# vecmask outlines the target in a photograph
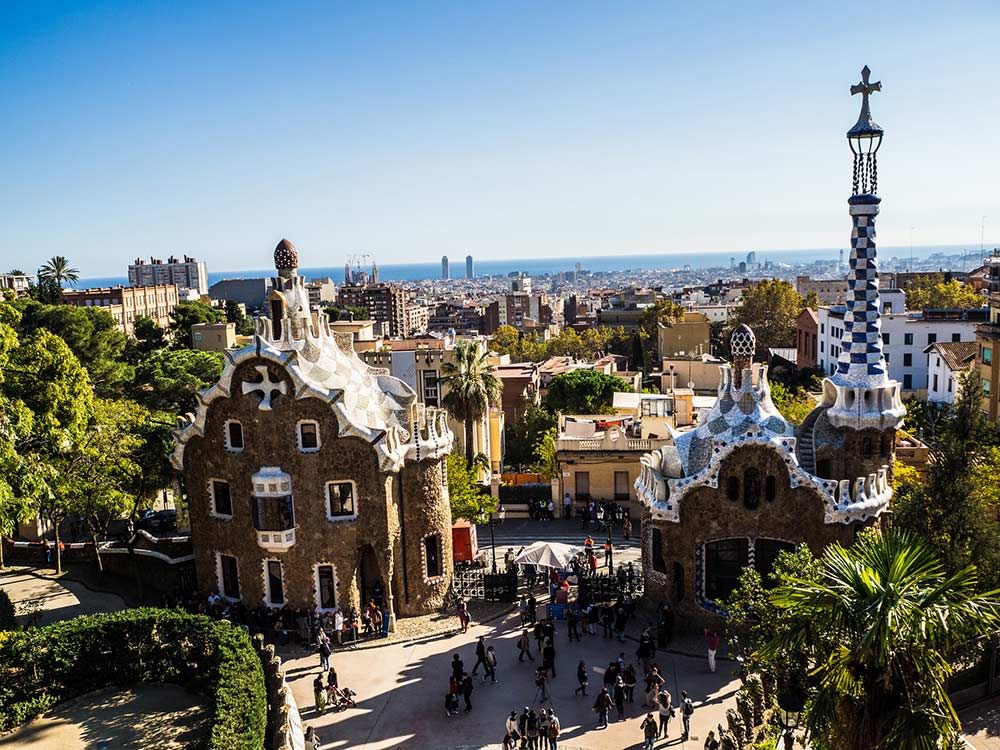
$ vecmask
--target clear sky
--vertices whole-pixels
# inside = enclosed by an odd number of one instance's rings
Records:
[[[849,232],[850,155],[844,136],[857,117],[860,98],[848,95],[866,62],[885,89],[871,99],[875,118],[888,132],[880,154],[880,244],[919,244],[978,244],[984,214],[987,240],[1000,240],[1000,3],[959,3],[557,2],[441,3],[0,1],[0,165],[0,265],[31,270],[52,254],[65,254],[87,276],[122,275],[134,256],[192,253],[217,271],[267,267],[276,240],[288,236],[308,266],[340,265],[349,252],[371,252],[380,263],[435,261],[443,254],[489,258],[846,246]]]

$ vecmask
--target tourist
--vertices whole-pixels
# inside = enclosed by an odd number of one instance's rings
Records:
[[[463,599],[460,599],[457,605],[456,610],[457,616],[459,620],[461,631],[463,634],[467,631],[470,620],[467,604]]]
[[[587,560],[589,569],[591,574],[596,574],[598,563],[597,558],[592,550],[587,553]]]
[[[557,750],[557,741],[561,731],[561,727],[560,722],[553,708],[550,707],[548,714],[548,732],[549,750]]]
[[[527,594],[522,594],[518,604],[521,621],[521,626],[524,627],[528,622],[528,603]]]
[[[593,709],[598,715],[598,728],[607,728],[608,724],[608,711],[613,702],[607,688],[603,688],[601,692],[597,697]]]
[[[658,668],[655,664],[645,677],[645,698],[643,706],[655,705],[655,699],[660,687],[663,683],[663,679],[659,674]]]
[[[572,520],[572,500],[568,492],[564,496],[562,503],[563,503],[563,508],[564,518],[568,520]]]
[[[328,696],[337,691],[339,687],[338,675],[335,669],[331,665],[327,678],[327,690]]]
[[[713,730],[709,730],[706,740],[704,744],[704,750],[719,750],[720,744],[715,737],[715,733]]]
[[[554,520],[554,514],[555,506],[553,500],[550,498],[547,505],[547,520],[552,521]]]
[[[539,620],[535,625],[533,634],[537,644],[536,648],[540,653],[543,646],[545,638],[545,634],[542,621]]]
[[[612,565],[613,545],[610,539],[605,542],[604,546],[605,560],[605,565],[611,572]]]
[[[538,727],[539,731],[538,744],[539,750],[547,750],[548,744],[549,720],[549,716],[547,711],[544,707],[539,709],[538,722]]]
[[[321,670],[326,672],[330,667],[330,657],[332,653],[329,639],[326,637],[325,633],[322,633],[319,644],[318,649],[320,657],[321,666]]]
[[[538,737],[539,733],[538,716],[532,708],[528,714],[526,724],[526,737],[528,750],[538,750]]]
[[[667,690],[662,690],[657,694],[656,701],[660,723],[660,728],[663,738],[668,738],[669,721],[674,712],[672,705],[672,698],[670,694]]]
[[[648,631],[644,630],[640,637],[640,641],[635,653],[640,662],[644,673],[649,674],[649,665],[652,655],[652,644],[649,636]]]
[[[579,609],[575,603],[568,608],[566,613],[567,617],[567,621],[569,640],[571,642],[575,639],[576,641],[580,642],[580,635],[578,629],[578,625],[580,618]]]
[[[631,540],[632,525],[629,512],[626,510],[623,520],[622,530],[624,539],[627,541]]]
[[[526,747],[527,741],[527,722],[529,714],[529,709],[526,705],[518,718],[518,732],[522,742],[522,748]]]
[[[468,673],[462,673],[461,690],[464,700],[466,706],[465,711],[468,712],[472,710],[471,697],[474,688],[472,680]]]
[[[523,662],[525,654],[531,662],[534,660],[530,650],[530,638],[528,629],[524,629],[522,634],[518,640],[517,643],[519,650],[518,661]]]
[[[376,607],[373,611],[371,619],[371,626],[372,632],[375,636],[383,632],[383,616],[381,610]]]
[[[674,621],[674,613],[669,603],[665,602],[661,602],[658,606],[657,615],[657,637],[658,645],[662,648],[664,648],[672,641]]]
[[[339,645],[343,646],[343,632],[345,623],[342,611],[338,608],[334,614],[334,628],[337,640]]]
[[[694,712],[694,706],[692,701],[689,697],[687,692],[682,690],[681,693],[681,710],[683,730],[682,742],[688,741],[690,732],[690,719]]]
[[[477,642],[475,650],[476,656],[476,660],[471,675],[476,676],[478,669],[481,663],[486,668],[486,648],[484,638],[484,636],[479,636]]]
[[[312,726],[307,726],[304,737],[306,750],[319,750],[322,743],[315,730]]]
[[[716,655],[720,642],[720,635],[713,629],[706,628],[704,632],[707,649],[709,669],[712,673],[716,673]]]
[[[546,639],[542,651],[542,666],[541,668],[547,672],[551,671],[553,679],[556,677],[556,672],[554,664],[555,656],[555,650],[551,639]]]
[[[620,675],[616,680],[613,689],[613,695],[614,701],[618,714],[618,720],[624,720],[624,706],[626,693],[623,679]]]
[[[459,682],[461,682],[463,671],[464,673],[464,664],[459,655],[460,654],[454,654],[452,664],[452,673]]]
[[[518,726],[518,716],[516,710],[512,710],[505,724],[505,734],[517,740],[521,735]]]
[[[637,681],[637,677],[635,669],[633,665],[629,663],[624,672],[623,679],[625,686],[626,700],[630,703],[634,703],[634,692]]]
[[[585,662],[581,660],[578,665],[577,674],[578,687],[574,692],[575,695],[582,692],[582,695],[587,696],[587,688],[589,680],[586,667]]]
[[[611,605],[606,605],[601,608],[601,621],[603,632],[603,638],[610,639],[614,638],[614,632],[613,634],[615,615]]]
[[[326,705],[326,697],[327,695],[322,673],[319,673],[316,677],[313,683],[315,710],[317,714],[323,713]]]
[[[648,713],[640,726],[644,733],[644,750],[653,750],[659,731],[656,720],[653,713]]]
[[[585,609],[585,616],[587,620],[588,633],[591,635],[596,635],[596,629],[598,614],[596,609],[593,604],[588,603]]]
[[[496,675],[497,659],[493,646],[492,645],[487,648],[485,658],[484,673],[483,680],[485,682],[488,676],[490,678],[492,683],[497,683]]]
[[[528,615],[530,623],[534,625],[537,618],[537,601],[533,593],[529,593],[527,604],[528,608]]]

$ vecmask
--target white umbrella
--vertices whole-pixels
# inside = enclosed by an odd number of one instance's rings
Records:
[[[582,547],[556,542],[536,542],[525,548],[513,561],[519,564],[532,564],[545,567],[564,569],[573,558],[581,551]]]

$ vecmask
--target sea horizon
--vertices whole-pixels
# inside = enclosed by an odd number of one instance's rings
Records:
[[[702,270],[717,269],[730,272],[730,261],[737,267],[752,252],[761,267],[766,262],[786,265],[793,264],[834,262],[839,259],[840,249],[823,248],[762,251],[744,251],[739,253],[721,251],[589,256],[577,258],[486,259],[474,261],[475,278],[507,275],[522,272],[530,276],[574,271],[578,261],[581,272],[598,273],[640,271]],[[979,265],[980,247],[971,245],[935,245],[931,246],[888,246],[878,249],[883,264],[893,260],[926,260],[934,255],[955,256],[968,256],[964,268],[948,270],[971,270]],[[379,281],[407,281],[440,280],[441,264],[436,262],[379,264]],[[209,286],[226,279],[270,278],[274,269],[262,268],[232,271],[208,271]],[[330,277],[338,284],[344,279],[344,264],[331,266],[301,267],[298,273],[309,278]],[[119,276],[83,277],[75,284],[77,288],[128,285],[127,273]],[[451,280],[465,279],[465,257],[449,257]],[[845,264],[850,248],[844,248]],[[362,269],[370,271],[370,264]]]

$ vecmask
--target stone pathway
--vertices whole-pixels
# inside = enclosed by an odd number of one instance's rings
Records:
[[[963,728],[963,736],[967,745],[975,750],[1000,750],[1000,697],[975,704],[960,711],[959,715]]]
[[[498,747],[508,713],[534,703],[533,663],[517,663],[515,643],[519,630],[515,615],[472,627],[467,634],[454,634],[376,649],[338,652],[332,658],[341,685],[358,692],[358,708],[317,715],[313,708],[312,681],[319,672],[318,655],[284,652],[286,675],[301,710],[304,724],[316,727],[326,749],[351,747],[360,750],[407,750]],[[559,747],[590,750],[640,747],[643,735],[638,727],[647,709],[641,708],[641,681],[636,704],[627,705],[625,721],[612,721],[608,729],[598,730],[592,706],[606,665],[624,650],[626,661],[635,661],[636,642],[628,639],[625,644],[595,636],[585,637],[582,643],[568,643],[564,627],[557,632],[557,678],[550,683],[551,701],[564,727]],[[663,667],[676,704],[681,689],[687,689],[697,707],[692,722],[692,738],[680,743],[680,721],[675,718],[669,739],[658,742],[657,747],[701,750],[708,729],[717,729],[726,709],[734,706],[738,680],[733,662],[721,661],[718,674],[708,673],[706,658],[661,653],[657,660]],[[499,684],[489,684],[476,677],[472,711],[450,718],[445,715],[443,700],[446,692],[452,654],[459,653],[469,671],[475,661],[474,644],[480,634],[497,650]],[[590,678],[589,697],[574,696],[576,665],[581,659],[586,662]]]
[[[109,750],[121,748],[141,748],[145,750],[180,750],[207,736],[210,730],[211,715],[202,697],[189,693],[174,685],[145,684],[132,689],[109,688],[93,692],[58,705],[45,714],[0,740],[0,750]]]
[[[31,567],[9,567],[0,574],[0,587],[6,591],[15,606],[18,622],[24,624],[26,617],[22,615],[24,609],[34,603],[39,607],[39,626],[81,615],[121,610],[126,607],[125,600],[117,594],[92,591],[79,582],[35,572]]]

